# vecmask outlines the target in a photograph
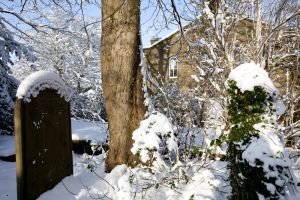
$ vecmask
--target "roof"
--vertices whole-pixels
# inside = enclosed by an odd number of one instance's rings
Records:
[[[176,34],[176,33],[180,31],[180,29],[178,28],[176,29],[164,37],[159,40],[148,46],[143,48],[144,49],[148,49],[153,47],[163,41],[171,37]],[[187,26],[193,23],[194,22],[190,22],[182,26],[182,29],[186,28]]]

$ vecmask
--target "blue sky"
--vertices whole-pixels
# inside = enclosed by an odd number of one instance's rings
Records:
[[[173,25],[169,25],[169,27],[167,28],[158,28],[156,29],[152,27],[154,20],[161,21],[161,16],[159,16],[155,18],[153,17],[153,13],[155,13],[155,5],[147,4],[152,1],[146,0],[142,0],[141,9],[141,26],[142,42],[144,47],[149,46],[150,44],[150,39],[154,36],[161,37],[161,38],[167,35],[177,29],[177,26]],[[86,12],[89,16],[94,17],[100,17],[101,13],[101,12],[100,8],[91,7],[86,9]]]
[[[144,12],[142,13],[141,14],[141,26],[142,42],[144,47],[149,46],[150,44],[150,39],[154,36],[162,38],[172,32],[177,29],[177,27],[173,25],[168,28],[170,29],[164,28],[160,30],[156,30],[153,28],[151,28],[153,21],[149,21],[148,23],[143,23],[146,22],[150,14],[152,13],[148,12]]]
[[[173,25],[168,25],[168,28],[164,27],[162,28],[158,27],[157,29],[153,28],[153,23],[157,24],[156,25],[161,23],[162,16],[154,17],[153,15],[155,12],[155,5],[151,6],[149,6],[149,4],[147,0],[142,0],[141,11],[141,29],[143,46],[145,47],[150,45],[150,39],[154,36],[163,38],[165,36],[177,29],[177,26]]]
[[[159,25],[162,23],[163,19],[161,15],[156,16],[153,16],[153,13],[157,14],[157,12],[156,8],[157,4],[156,0],[141,0],[141,33],[143,46],[145,47],[150,45],[150,39],[154,36],[162,38],[177,29],[177,27],[178,26],[169,24],[167,28],[163,25],[162,28]],[[89,17],[95,17],[100,18],[101,14],[101,8],[100,8],[93,6],[89,6],[85,7],[85,15]],[[11,22],[16,23],[16,18],[10,15],[5,15]],[[26,31],[29,27],[26,25],[19,25],[20,28]],[[19,5],[19,2],[7,2],[6,6],[7,5],[15,5],[13,4]],[[157,27],[155,29],[153,26],[154,23]],[[179,5],[180,8],[180,1],[179,1],[177,1]],[[15,11],[19,13],[19,10]]]

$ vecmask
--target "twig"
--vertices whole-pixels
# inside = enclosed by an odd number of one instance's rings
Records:
[[[114,189],[112,190],[115,190],[114,186],[113,186],[106,180],[99,175],[94,171],[92,171],[97,177],[104,181],[110,186]]]

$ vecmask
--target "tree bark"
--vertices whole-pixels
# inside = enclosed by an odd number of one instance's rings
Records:
[[[110,136],[108,156],[106,162],[106,171],[110,172],[116,165],[125,164],[132,166],[137,162],[137,158],[131,153],[132,143],[132,132],[138,127],[140,122],[144,117],[145,111],[144,100],[142,88],[142,77],[140,63],[140,46],[141,42],[140,35],[140,0],[102,0],[102,26],[101,49],[101,63],[104,97],[106,109],[108,116],[109,132]]]

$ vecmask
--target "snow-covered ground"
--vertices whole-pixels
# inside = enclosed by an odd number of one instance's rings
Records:
[[[17,199],[16,182],[16,166],[15,162],[5,162],[1,160],[0,161],[0,199],[3,200],[15,200]]]
[[[212,200],[225,200],[230,188],[227,183],[223,180],[226,176],[226,162],[217,161],[204,168],[200,168],[200,163],[191,168],[187,185],[184,180],[180,180],[180,184],[176,184],[176,188],[171,188],[167,181],[161,184],[156,188],[154,185],[148,189],[143,191],[143,188],[138,188],[134,191],[130,182],[130,176],[127,175],[131,170],[124,165],[118,166],[109,174],[104,174],[104,163],[105,155],[101,155],[92,157],[87,155],[79,155],[73,154],[74,164],[74,175],[65,178],[51,190],[41,195],[38,200],[73,200],[78,199],[82,200],[97,199],[101,198],[106,199],[127,199],[127,197],[134,197],[136,194],[136,199],[141,199],[142,195],[146,199],[187,199],[191,199]],[[15,163],[0,161],[0,200],[16,200],[16,186]],[[147,172],[138,172],[140,181],[145,188],[147,186],[145,182],[147,176]],[[89,166],[94,166],[93,172]],[[154,179],[146,183],[153,183]],[[144,181],[142,177],[146,178]]]
[[[74,175],[65,178],[51,190],[46,192],[39,197],[38,200],[74,200],[78,199],[82,200],[103,199],[131,199],[127,197],[135,197],[135,199],[164,199],[169,200],[173,199],[216,200],[225,200],[230,191],[228,184],[225,179],[227,178],[226,163],[221,161],[216,161],[203,167],[199,167],[204,163],[195,163],[193,167],[189,170],[188,179],[187,185],[185,180],[180,180],[180,184],[176,184],[176,188],[171,188],[167,181],[161,184],[156,188],[154,184],[151,188],[149,184],[145,184],[145,180],[149,177],[145,171],[139,172],[135,171],[139,176],[141,187],[149,187],[149,189],[133,188],[134,184],[130,184],[130,175],[128,175],[132,170],[123,165],[117,167],[109,174],[104,174],[104,163],[105,155],[93,156],[73,154],[74,166]],[[0,161],[0,200],[16,200],[16,186],[15,163]],[[155,179],[150,180],[146,183],[154,183]],[[93,166],[93,172],[89,166]],[[143,183],[142,177],[145,178]]]
[[[97,199],[101,198],[106,199],[156,199],[219,199],[224,199],[230,190],[222,178],[226,172],[225,167],[227,165],[223,162],[217,162],[213,163],[207,168],[194,167],[190,170],[194,172],[187,184],[182,179],[179,184],[172,188],[167,181],[155,188],[156,184],[152,185],[155,179],[149,180],[149,173],[140,169],[132,169],[128,168],[124,165],[117,166],[110,174],[104,174],[104,165],[100,162],[104,160],[102,156],[93,157],[93,161],[100,163],[94,173],[84,167],[84,164],[75,165],[74,168],[75,172],[74,176],[67,177],[52,190],[47,192],[40,196],[39,200],[53,200],[62,199],[67,200],[82,199]],[[130,173],[134,171],[138,176],[138,180],[139,186],[135,185],[136,177],[132,181]],[[84,162],[84,158],[77,158],[77,162]],[[148,190],[144,188],[149,187]]]
[[[231,190],[228,181],[228,172],[226,167],[227,163],[222,161],[199,162],[191,162],[184,166],[178,164],[170,169],[165,169],[154,173],[144,168],[137,168],[131,169],[124,165],[117,166],[111,173],[107,174],[104,171],[104,163],[106,155],[102,154],[97,156],[81,155],[73,154],[73,164],[74,174],[65,178],[51,190],[48,191],[41,195],[37,200],[68,200],[113,199],[164,199],[169,200],[173,199],[216,200],[225,200]],[[5,162],[0,160],[0,200],[16,200],[16,166],[14,162]],[[105,141],[107,132],[106,125],[100,126],[87,122],[76,120],[72,120],[72,127],[73,139],[83,139],[88,140],[93,139],[98,142]],[[0,145],[2,150],[2,154],[6,153],[6,155],[10,154],[14,144],[11,136],[1,136]]]
[[[97,124],[80,120],[72,119],[71,124],[72,122],[72,139],[81,140],[91,140],[92,142],[101,143],[105,142],[107,137],[107,124]],[[0,160],[0,200],[16,200],[16,166],[15,162],[7,162]],[[15,154],[15,140],[13,136],[6,136],[0,135],[0,157],[6,157]],[[86,164],[82,163],[82,160],[88,161],[89,159],[80,158],[80,157],[74,154],[73,158],[74,162],[74,176],[80,174],[84,177],[84,171]],[[103,156],[99,156],[94,158],[95,159],[102,160]],[[101,161],[97,161],[97,167],[100,162]],[[61,199],[65,199],[61,197],[55,200]],[[67,182],[70,178],[66,178]]]
[[[73,154],[73,161],[74,175],[65,178],[51,190],[44,193],[37,199],[42,200],[56,200],[60,199],[67,200],[81,199],[82,200],[99,198],[108,199],[129,199],[134,197],[137,199],[145,198],[146,199],[189,199],[192,197],[195,199],[225,199],[226,195],[230,190],[227,183],[223,180],[227,177],[226,163],[220,161],[209,164],[206,168],[202,167],[203,163],[195,163],[185,172],[187,180],[171,180],[177,176],[176,174],[168,180],[166,178],[170,175],[168,172],[154,175],[141,168],[131,169],[124,165],[118,166],[109,174],[104,174],[104,166],[105,154],[94,156]],[[0,160],[0,200],[16,200],[16,166],[15,162],[5,162]],[[106,140],[107,130],[107,125],[98,126],[92,123],[72,119],[72,139],[91,140],[101,142]],[[6,156],[14,153],[15,146],[14,141],[12,136],[1,136],[1,153]],[[132,180],[132,174],[136,175]]]

